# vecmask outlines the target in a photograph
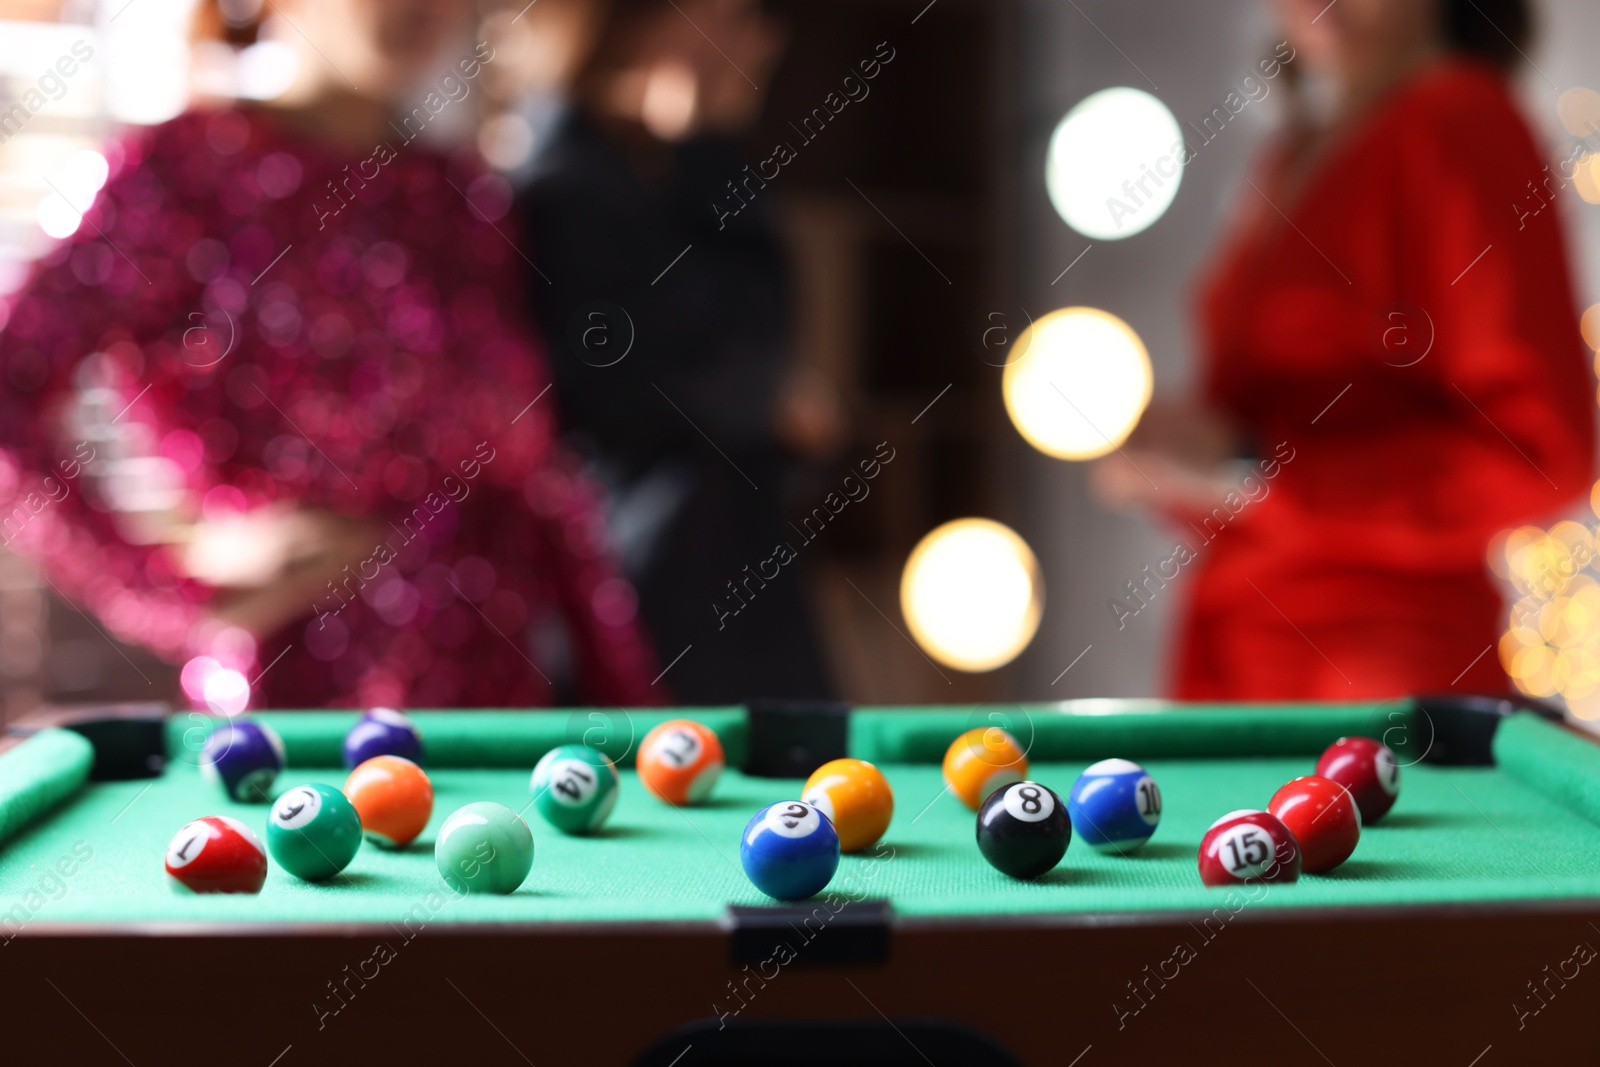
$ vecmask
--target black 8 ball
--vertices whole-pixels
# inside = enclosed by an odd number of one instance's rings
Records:
[[[1019,879],[1035,879],[1055,868],[1064,856],[1071,838],[1071,826],[1065,805],[1051,789],[1036,782],[1024,781],[1006,786],[993,792],[980,807],[976,828],[977,845],[988,862],[1003,873]]]

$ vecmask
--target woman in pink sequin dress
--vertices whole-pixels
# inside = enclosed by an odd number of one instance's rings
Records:
[[[554,442],[549,376],[517,294],[525,255],[509,241],[505,185],[464,152],[448,156],[429,146],[438,130],[467,117],[468,99],[494,51],[487,44],[448,44],[471,8],[426,0],[310,0],[280,5],[314,44],[311,73],[281,105],[196,111],[129,137],[107,151],[112,171],[75,235],[38,261],[27,284],[0,304],[0,515],[7,543],[37,558],[53,589],[112,634],[177,662],[230,665],[253,682],[255,706],[539,706],[573,698],[616,705],[661,703],[655,656],[640,639],[633,594],[608,557],[598,495]],[[451,58],[448,70],[419,85],[413,73],[438,54]]]

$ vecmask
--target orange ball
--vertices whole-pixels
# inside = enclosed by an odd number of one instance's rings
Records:
[[[362,762],[349,774],[343,791],[358,813],[365,835],[377,845],[388,848],[403,848],[417,838],[428,823],[433,807],[433,788],[427,774],[415,763],[399,756],[381,755]]]
[[[894,804],[893,793],[883,773],[870,762],[851,758],[841,758],[826,763],[813,772],[806,782],[801,796],[801,800],[818,808],[833,822],[843,852],[849,853],[864,850],[877,842],[887,829],[892,818]]]
[[[640,746],[636,763],[639,779],[657,798],[678,806],[699,803],[708,798],[725,765],[723,749],[717,735],[706,726],[688,719],[675,719],[661,723],[647,733]]]
[[[943,774],[948,787],[968,808],[977,811],[988,795],[1001,786],[1025,780],[1028,774],[1029,764],[1025,753],[1013,736],[998,727],[978,727],[965,732],[952,742],[943,760]]]

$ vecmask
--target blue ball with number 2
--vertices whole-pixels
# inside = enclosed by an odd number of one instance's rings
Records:
[[[1091,765],[1079,776],[1071,790],[1067,806],[1074,832],[1094,849],[1108,853],[1128,853],[1141,847],[1153,834],[1160,820],[1161,796],[1154,779],[1139,765],[1123,759],[1107,759]]]
[[[837,869],[840,858],[840,842],[833,824],[820,809],[801,801],[786,801],[767,806],[757,813],[746,826],[740,848],[741,862],[749,880],[765,894],[779,900],[799,900],[811,897],[825,888]]]

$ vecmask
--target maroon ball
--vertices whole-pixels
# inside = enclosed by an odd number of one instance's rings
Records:
[[[1327,748],[1316,765],[1315,774],[1335,782],[1349,790],[1359,808],[1363,823],[1370,826],[1391,809],[1399,793],[1399,766],[1394,754],[1386,745],[1366,737],[1343,737]]]
[[[1344,786],[1319,776],[1303,776],[1282,786],[1269,802],[1268,811],[1279,819],[1291,832],[1300,846],[1302,869],[1307,873],[1322,873],[1339,866],[1353,853],[1359,841],[1362,823],[1361,816],[1351,794]]]
[[[1240,884],[1252,880],[1283,882],[1298,880],[1301,868],[1300,849],[1294,836],[1281,820],[1267,812],[1255,810],[1238,810],[1223,816],[1208,829],[1200,846],[1198,863],[1202,882],[1210,887]]]
[[[173,837],[166,854],[165,867],[175,891],[201,893],[259,893],[264,883],[267,872],[267,859],[262,843],[252,831],[238,820],[225,816],[206,816],[188,823]]]

